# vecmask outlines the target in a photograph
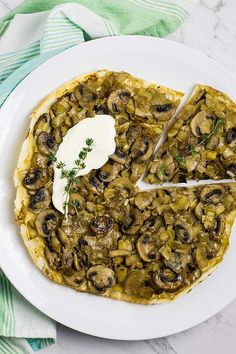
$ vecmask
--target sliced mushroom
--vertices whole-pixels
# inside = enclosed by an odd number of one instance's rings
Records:
[[[88,280],[90,281],[97,291],[104,292],[108,289],[113,287],[115,283],[115,276],[113,270],[107,267],[101,265],[97,265],[89,268],[87,275]]]
[[[200,270],[204,272],[208,269],[209,265],[209,260],[210,260],[217,256],[217,253],[218,255],[220,245],[217,242],[213,241],[208,241],[210,242],[205,242],[199,245],[198,246],[196,250],[196,260],[198,267],[199,265]]]
[[[227,172],[230,176],[234,178],[236,174],[236,156],[235,154],[230,156],[226,159],[225,163],[227,167],[228,171]]]
[[[128,102],[131,97],[131,93],[127,90],[122,89],[118,89],[118,90],[112,92],[109,96],[107,100],[107,106],[110,112],[114,113],[112,114],[117,114],[121,113],[125,111],[125,108]]]
[[[164,182],[165,181],[170,181],[174,175],[175,169],[175,165],[173,156],[168,152],[164,151],[164,152],[160,154],[160,158],[159,159],[155,161],[155,160],[151,163],[150,170],[151,173],[155,173],[159,179],[160,180]],[[155,170],[154,168],[155,166]]]
[[[35,224],[38,234],[44,237],[50,237],[53,231],[54,232],[56,230],[57,226],[58,220],[56,212],[52,209],[48,209],[48,210],[43,211],[38,214],[35,221]]]
[[[112,164],[106,164],[103,166],[101,168],[98,172],[97,175],[98,179],[103,182],[110,182],[116,178],[118,174],[121,170],[122,168],[120,164],[116,163]]]
[[[63,277],[68,286],[69,286],[77,290],[79,290],[84,282],[85,278],[85,274],[84,271],[80,270],[81,271],[73,271],[72,274],[69,275],[65,275],[64,273]]]
[[[202,189],[200,196],[201,201],[205,204],[215,204],[221,202],[223,198],[225,193],[225,189],[223,186],[219,185],[209,185]]]
[[[193,241],[193,233],[190,225],[183,221],[176,221],[175,224],[175,234],[177,239],[183,243],[189,243]]]
[[[154,294],[154,290],[152,286],[152,281],[151,277],[147,274],[141,271],[137,270],[132,270],[134,271],[129,272],[125,280],[124,285],[124,292],[127,294],[131,295],[145,298],[149,298]]]
[[[80,106],[82,107],[88,105],[95,104],[97,98],[97,94],[90,89],[89,87],[84,84],[81,84],[81,83],[75,88],[74,93],[74,95],[79,102]]]
[[[112,160],[117,162],[121,164],[124,164],[126,161],[127,155],[128,154],[120,149],[121,148],[116,147],[115,152],[115,153],[110,156],[110,160],[111,158]]]
[[[210,233],[210,237],[215,240],[219,240],[221,236],[225,229],[225,219],[224,215],[221,214],[214,217],[212,225],[208,228],[208,229]]]
[[[95,175],[94,173],[90,173],[89,175],[84,177],[83,180],[85,184],[89,191],[96,195],[99,195],[103,193],[104,186],[103,182],[98,179]]]
[[[113,229],[113,219],[108,215],[105,216],[100,216],[90,222],[90,226],[93,231],[97,234],[102,234],[100,235],[106,234]]]
[[[130,146],[135,142],[138,137],[142,135],[142,129],[140,125],[131,125],[127,133],[127,141]]]
[[[148,232],[145,232],[138,240],[136,245],[140,258],[146,262],[150,262],[154,261],[159,257],[157,243],[155,237],[155,236]]]
[[[131,196],[133,195],[135,191],[135,187],[133,183],[127,178],[123,177],[118,177],[113,181],[109,183],[108,188],[111,189],[121,189],[123,191],[127,191],[128,195]]]
[[[163,104],[158,104],[153,106],[151,110],[153,115],[156,119],[162,120],[166,120],[174,113],[175,107],[170,103],[165,103]]]
[[[145,210],[152,202],[156,195],[155,191],[149,191],[145,192],[141,192],[136,195],[134,202],[137,207],[141,210]]]
[[[159,104],[155,106],[156,111],[159,112],[166,112],[172,109],[172,105],[171,103],[167,103],[165,104]]]
[[[52,269],[57,270],[60,266],[60,259],[59,255],[55,252],[51,252],[47,246],[46,246],[44,250],[44,254],[47,261],[49,265]]]
[[[41,188],[31,199],[29,207],[33,212],[39,212],[41,208],[42,209],[46,209],[50,203],[51,201],[51,196],[50,192],[46,189],[45,188]]]
[[[137,158],[141,161],[145,161],[149,159],[151,156],[153,152],[154,148],[154,144],[152,138],[148,136],[139,136],[134,143],[131,149],[131,156],[133,159],[137,159]]]
[[[162,224],[162,220],[161,217],[153,215],[151,215],[145,220],[143,225],[140,230],[141,234],[142,233],[146,231],[155,232],[159,229]]]
[[[136,234],[139,230],[143,223],[143,216],[141,212],[137,207],[136,209],[133,209],[130,213],[127,222],[123,223],[121,227],[122,232],[126,234]]]
[[[236,128],[235,127],[231,128],[227,133],[226,136],[226,140],[227,144],[232,144],[230,143],[235,142],[236,138]]]
[[[156,286],[161,289],[167,291],[173,291],[179,289],[183,284],[183,278],[181,274],[178,274],[169,268],[165,268],[167,267],[160,269],[160,271],[153,274],[153,281]]]
[[[194,212],[196,216],[199,220],[202,220],[203,212],[203,203],[201,202],[199,202],[196,206],[194,210]]]
[[[49,132],[51,130],[50,123],[50,118],[49,114],[45,113],[46,114],[41,115],[38,119],[34,126],[33,130],[34,134],[34,136],[37,136],[40,132],[45,131]]]
[[[191,261],[192,260],[190,255],[188,254],[182,253],[184,254],[174,252],[173,251],[168,259],[164,261],[165,265],[176,273],[181,273],[181,272],[186,270],[187,266]]]
[[[31,162],[31,166],[37,168],[44,170],[47,168],[49,160],[48,157],[38,152],[35,152],[33,155]]]
[[[212,130],[213,124],[213,120],[211,115],[204,111],[201,111],[195,115],[192,119],[190,123],[190,128],[193,135],[197,137],[201,137],[204,134],[210,134]]]
[[[53,137],[48,133],[44,131],[43,130],[38,136],[37,140],[38,148],[41,153],[45,155],[54,154],[57,150],[58,146],[55,141]]]
[[[214,136],[211,136],[209,141],[206,146],[206,149],[213,150],[215,150],[218,145],[220,141],[220,139],[216,136],[212,135]]]
[[[32,190],[36,190],[41,188],[46,183],[48,178],[47,173],[45,170],[37,168],[31,168],[26,174],[23,180],[23,183],[26,188]]]

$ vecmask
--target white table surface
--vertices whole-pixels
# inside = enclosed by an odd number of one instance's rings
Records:
[[[69,329],[61,325],[58,325],[58,335],[57,344],[39,352],[43,354],[111,354],[151,354],[155,353],[162,354],[236,354],[236,300],[217,315],[206,322],[196,327],[181,333],[164,338],[145,341],[127,342],[107,340],[85,335]],[[181,28],[168,37],[175,40],[196,48],[215,59],[226,67],[236,78],[236,0],[200,0],[194,12]],[[0,18],[22,2],[22,0],[0,0]]]

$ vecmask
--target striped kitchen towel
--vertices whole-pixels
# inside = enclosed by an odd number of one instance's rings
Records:
[[[0,106],[11,92],[24,77],[40,64],[60,51],[75,45],[94,38],[117,35],[134,34],[163,37],[176,30],[190,14],[197,0],[78,0],[73,2],[66,0],[28,0],[0,21]],[[30,353],[54,342],[56,334],[54,322],[42,314],[26,301],[12,286],[0,269],[0,354],[21,354]]]

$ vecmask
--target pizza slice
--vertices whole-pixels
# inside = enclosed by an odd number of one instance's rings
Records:
[[[236,105],[227,95],[220,92],[211,87],[202,85],[197,85],[187,102],[181,110],[176,121],[170,129],[166,140],[155,156],[154,160],[150,163],[145,181],[149,183],[178,182],[185,182],[188,180],[201,180],[210,179],[214,180],[229,179],[235,179],[236,171]]]

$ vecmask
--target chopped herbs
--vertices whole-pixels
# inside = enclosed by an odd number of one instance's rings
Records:
[[[185,160],[184,159],[180,154],[174,153],[174,155],[173,155],[175,160],[180,164],[184,164]]]

